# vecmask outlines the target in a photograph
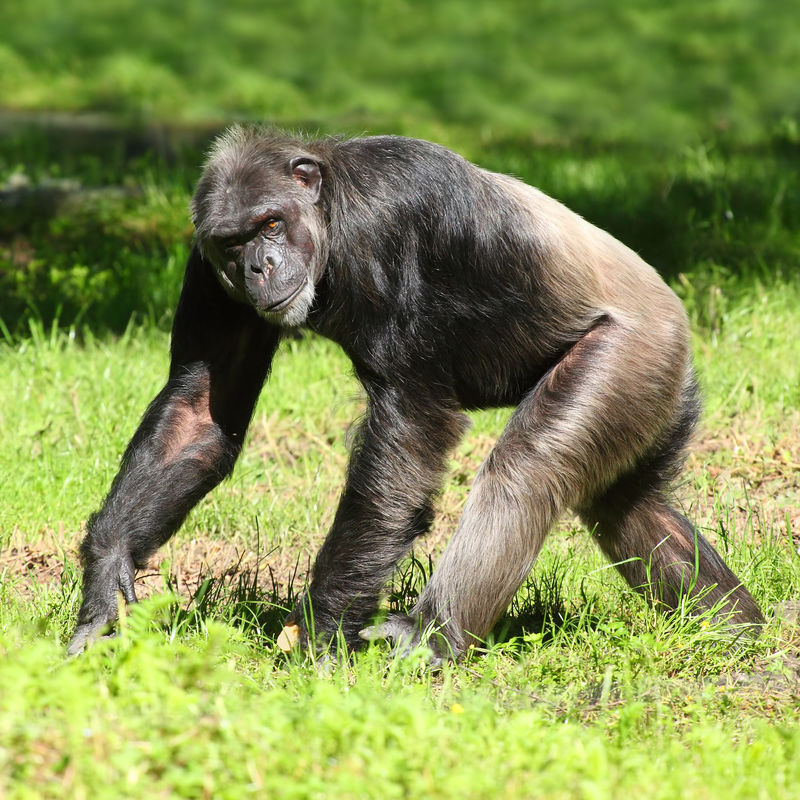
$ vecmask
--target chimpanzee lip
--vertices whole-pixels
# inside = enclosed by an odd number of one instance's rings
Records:
[[[308,280],[307,276],[299,285],[286,296],[272,304],[263,308],[263,312],[275,312],[280,311],[289,306],[291,303],[299,294],[305,286]]]

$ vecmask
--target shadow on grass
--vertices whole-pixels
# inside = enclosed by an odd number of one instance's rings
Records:
[[[287,582],[280,581],[270,567],[262,568],[259,563],[253,568],[227,570],[221,575],[206,575],[201,578],[195,590],[185,602],[173,602],[169,612],[169,628],[177,633],[201,630],[208,619],[220,619],[259,639],[274,640],[281,631],[285,617],[300,598],[302,587],[298,588],[300,568],[297,562]],[[169,575],[166,579],[166,589],[178,596],[177,581]]]
[[[203,153],[219,128],[215,126],[182,127],[130,125],[110,117],[58,115],[11,115],[0,115],[3,154],[0,158],[0,201],[5,210],[0,226],[0,291],[4,297],[3,322],[13,332],[25,332],[31,316],[47,327],[55,320],[67,327],[83,322],[97,329],[123,330],[134,313],[168,326],[192,235],[185,204],[199,175]],[[787,276],[797,273],[796,232],[800,224],[800,184],[792,179],[800,143],[778,138],[770,145],[746,149],[724,140],[681,149],[595,143],[556,145],[525,139],[499,137],[479,144],[477,135],[470,155],[484,167],[518,176],[549,193],[628,245],[667,277],[721,270],[734,278],[754,276],[763,279],[779,271]]]
[[[248,635],[264,641],[274,641],[282,629],[285,617],[298,601],[302,592],[304,571],[297,563],[287,582],[278,579],[270,567],[263,568],[229,569],[220,575],[205,574],[187,600],[173,603],[169,610],[167,627],[177,634],[201,630],[209,619],[221,620],[238,628]],[[560,631],[593,625],[593,616],[584,611],[572,613],[567,611],[564,590],[565,572],[563,563],[554,562],[547,570],[526,582],[515,597],[508,611],[500,618],[488,638],[497,643],[530,634],[541,634],[543,644],[551,642]],[[384,606],[391,612],[409,612],[433,571],[433,561],[430,556],[424,561],[412,554],[397,570],[389,586]],[[178,587],[173,578],[167,576],[166,589],[176,595]],[[592,600],[585,598],[590,607]]]

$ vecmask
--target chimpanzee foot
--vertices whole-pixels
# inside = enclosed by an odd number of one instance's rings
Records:
[[[367,641],[388,640],[392,646],[392,651],[395,656],[406,657],[417,648],[427,648],[431,651],[427,662],[434,667],[440,666],[445,660],[457,658],[442,629],[434,623],[425,625],[421,619],[401,614],[391,614],[385,621],[361,630],[358,636]]]
[[[87,645],[101,638],[110,638],[115,634],[108,632],[118,617],[118,598],[120,594],[126,603],[136,603],[134,587],[134,569],[131,560],[114,558],[86,566],[84,572],[84,598],[78,616],[78,623],[67,649],[67,655],[73,656],[83,652]]]

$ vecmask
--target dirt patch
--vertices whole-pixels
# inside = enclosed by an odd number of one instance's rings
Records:
[[[683,499],[701,523],[713,528],[722,524],[739,535],[746,531],[757,541],[763,536],[773,535],[786,536],[793,540],[795,548],[800,548],[800,414],[795,414],[782,421],[780,429],[765,430],[754,420],[733,420],[727,428],[719,427],[705,433],[693,447],[688,464],[690,472],[701,477],[697,487],[682,492]],[[726,516],[725,520],[717,518],[721,500]]]
[[[688,466],[688,477],[680,493],[682,504],[692,518],[704,526],[713,542],[720,525],[740,535],[746,532],[756,537],[777,534],[790,536],[795,548],[800,548],[800,413],[782,423],[779,432],[764,433],[751,423],[735,422],[727,429],[704,432],[693,447]],[[181,533],[159,552],[149,567],[137,575],[137,594],[142,598],[166,588],[168,578],[173,589],[183,596],[191,596],[205,577],[224,578],[258,571],[258,582],[268,591],[275,584],[284,588],[301,586],[308,572],[313,553],[289,541],[269,552],[214,539],[200,532],[191,538]],[[36,541],[28,541],[17,531],[0,553],[0,580],[23,597],[33,597],[44,584],[54,585],[75,578],[81,532],[47,528]],[[492,436],[472,436],[454,457],[450,479],[438,502],[438,513],[431,534],[414,549],[421,560],[439,554],[458,523],[466,492],[480,463],[492,448]],[[307,446],[324,447],[326,443],[313,439],[296,443],[299,453]],[[722,497],[727,519],[717,518]],[[562,527],[574,527],[578,521],[567,518]],[[267,447],[267,443],[256,441],[256,446]],[[342,455],[334,453],[337,465]]]
[[[139,600],[169,589],[184,597],[192,597],[205,578],[212,577],[223,580],[244,574],[256,577],[259,585],[268,590],[276,586],[288,595],[290,586],[300,587],[310,567],[309,556],[301,560],[296,553],[263,553],[200,535],[189,539],[173,540],[154,557],[148,567],[138,573],[136,579],[136,592]],[[39,540],[32,542],[22,541],[21,533],[15,532],[8,546],[0,552],[0,581],[9,585],[21,599],[30,599],[40,593],[43,585],[64,583],[75,579],[75,569],[79,563],[78,547],[83,534],[47,529]]]

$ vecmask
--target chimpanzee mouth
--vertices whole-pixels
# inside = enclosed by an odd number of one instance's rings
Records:
[[[272,313],[281,311],[288,307],[304,288],[309,280],[307,276],[290,294],[272,304],[261,309],[262,313]]]

